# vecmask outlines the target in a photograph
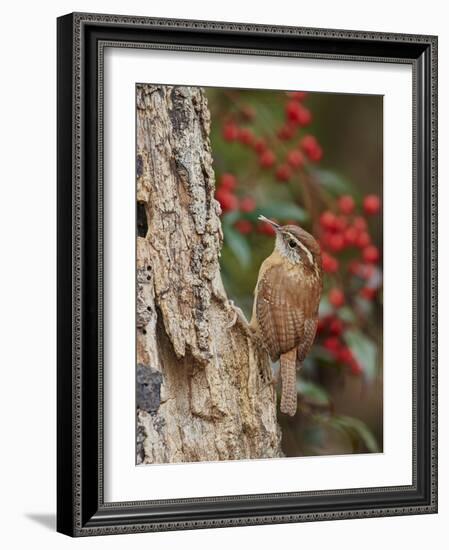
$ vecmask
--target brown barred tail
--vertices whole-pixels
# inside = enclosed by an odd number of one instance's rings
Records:
[[[294,416],[296,412],[297,408],[296,372],[296,359],[297,351],[296,348],[280,356],[280,369],[282,384],[280,410],[281,412],[290,416]]]

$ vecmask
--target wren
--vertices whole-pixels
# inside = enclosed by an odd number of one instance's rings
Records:
[[[272,361],[280,360],[280,371],[282,386],[280,408],[281,412],[293,417],[297,409],[296,368],[301,366],[314,341],[318,322],[318,311],[322,290],[322,263],[320,246],[312,235],[300,227],[293,225],[282,226],[260,215],[259,220],[271,224],[275,231],[275,246],[272,254],[263,261],[259,271],[255,292],[251,326],[259,335]]]

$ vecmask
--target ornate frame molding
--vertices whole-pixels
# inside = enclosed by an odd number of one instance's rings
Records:
[[[437,37],[431,36],[277,26],[78,13],[59,18],[58,25],[58,531],[77,536],[216,527],[427,513],[437,512]],[[195,499],[106,503],[103,499],[102,459],[103,447],[102,307],[103,177],[103,54],[105,46],[277,56],[285,56],[413,64],[413,186],[414,190],[413,249],[413,338],[413,484],[409,487],[392,487]],[[275,502],[298,508],[293,513],[263,513],[260,506]],[[97,414],[96,430],[88,429],[83,421],[86,411]],[[86,300],[96,298],[96,321],[86,314]],[[222,517],[208,517],[206,507],[213,504],[222,506]],[[90,341],[86,327],[97,322],[96,341]],[[96,121],[89,121],[84,112],[95,103]],[[87,231],[95,238],[95,245],[88,247],[83,239]],[[151,508],[173,507],[166,515]],[[193,505],[202,505],[202,513],[193,509]],[[155,42],[151,31],[160,32]],[[129,39],[138,30],[138,40]],[[94,144],[96,155],[88,153]],[[301,500],[310,502],[310,511]],[[73,130],[67,137],[68,124]],[[142,42],[142,32],[149,36]],[[423,404],[422,394],[429,400]]]

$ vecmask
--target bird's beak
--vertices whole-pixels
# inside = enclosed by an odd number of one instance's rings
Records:
[[[275,230],[278,230],[280,227],[280,225],[273,221],[269,219],[262,215],[258,215],[258,220],[268,223],[273,226]]]

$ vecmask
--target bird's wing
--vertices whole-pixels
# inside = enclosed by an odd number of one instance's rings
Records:
[[[318,318],[310,318],[304,320],[304,332],[302,340],[298,346],[297,355],[297,359],[300,364],[303,361],[307,355],[314,341],[316,333],[318,322]]]
[[[287,280],[282,266],[275,265],[267,269],[259,281],[256,294],[256,312],[257,320],[263,340],[272,359],[277,360],[281,354],[285,353],[297,347],[303,339],[304,331],[304,301],[299,288],[292,288],[291,281]]]

